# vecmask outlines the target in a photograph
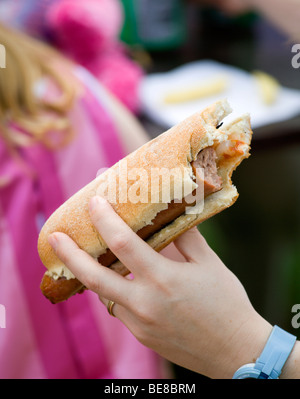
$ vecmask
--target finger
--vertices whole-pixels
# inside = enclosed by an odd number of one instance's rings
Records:
[[[109,312],[108,307],[110,300],[102,296],[99,296],[100,301],[104,304],[107,309],[108,314],[112,317],[116,317],[126,325],[126,319],[127,321],[130,317],[130,313],[129,310],[120,304],[116,302],[115,301],[112,307],[111,306],[111,310],[112,316]]]
[[[135,275],[145,273],[147,270],[152,269],[161,261],[162,256],[153,250],[148,244],[135,234],[131,228],[121,219],[106,200],[98,196],[91,199],[90,212],[93,223],[100,234],[110,249],[123,264]]]
[[[206,254],[209,249],[209,247],[205,239],[200,233],[196,226],[186,232],[174,241],[174,244],[178,250],[184,257],[188,261],[192,262],[196,262],[200,260],[201,254]]]
[[[129,281],[108,268],[101,265],[84,251],[80,249],[74,241],[68,236],[62,233],[54,233],[49,236],[49,242],[57,255],[66,266],[74,275],[79,280],[89,289],[95,292],[99,295],[100,294],[120,303],[126,303],[127,294],[131,287],[129,287],[130,282]]]

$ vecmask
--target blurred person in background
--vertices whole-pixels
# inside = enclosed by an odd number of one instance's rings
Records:
[[[0,42],[6,49],[6,69],[0,69],[0,303],[6,310],[6,328],[0,330],[0,378],[158,378],[166,376],[161,359],[155,354],[139,343],[118,320],[109,317],[106,310],[99,309],[97,296],[85,292],[64,303],[53,305],[42,295],[39,288],[44,269],[38,256],[37,245],[39,231],[46,218],[68,198],[95,177],[99,169],[110,166],[149,139],[133,116],[84,69],[75,65],[48,46],[19,32],[0,25]]]
[[[256,11],[266,17],[293,40],[300,40],[300,27],[299,23],[300,17],[300,0],[286,0],[284,1],[278,0],[204,0],[189,0],[202,5],[209,5],[219,9],[230,15],[236,15],[252,11]]]
[[[138,87],[143,75],[143,71],[139,64],[132,59],[129,48],[119,39],[121,29],[124,22],[124,15],[122,3],[118,0],[0,0],[0,21],[50,45],[58,50],[77,64],[83,66],[90,72],[132,113],[137,113],[140,105],[138,93]]]

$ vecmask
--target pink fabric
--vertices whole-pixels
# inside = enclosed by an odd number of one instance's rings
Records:
[[[115,126],[107,111],[99,99],[103,94],[99,88],[96,96],[88,88],[83,98],[76,105],[71,115],[77,134],[76,139],[65,149],[59,151],[51,152],[38,145],[19,151],[24,164],[16,161],[9,153],[0,138],[0,303],[6,307],[6,329],[0,329],[0,378],[156,378],[165,377],[161,373],[161,360],[153,352],[142,346],[118,320],[109,316],[106,309],[99,301],[96,295],[90,292],[75,296],[63,303],[53,305],[42,296],[39,286],[45,270],[39,258],[36,247],[40,225],[63,201],[95,177],[99,168],[110,166],[124,156]]]

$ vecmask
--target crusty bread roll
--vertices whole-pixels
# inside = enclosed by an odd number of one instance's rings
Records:
[[[41,230],[38,243],[38,252],[43,263],[47,269],[41,284],[41,290],[52,303],[60,302],[79,292],[83,291],[85,287],[77,280],[55,254],[48,242],[48,235],[57,231],[66,233],[84,250],[94,258],[123,275],[129,271],[116,259],[94,227],[90,219],[88,206],[91,198],[97,194],[108,196],[108,183],[114,180],[117,186],[117,195],[111,203],[115,210],[138,235],[154,225],[159,215],[167,215],[170,204],[181,200],[194,193],[197,187],[197,182],[193,166],[199,154],[208,149],[215,155],[216,170],[222,185],[214,190],[207,191],[204,202],[194,203],[189,207],[189,211],[178,214],[172,220],[160,225],[159,230],[149,236],[149,232],[141,236],[158,252],[184,232],[232,205],[238,197],[238,192],[231,180],[232,174],[241,161],[249,156],[252,133],[249,115],[244,115],[226,126],[220,125],[223,119],[232,112],[227,100],[222,100],[202,111],[193,115],[132,153],[97,177],[68,200],[53,213]],[[124,177],[121,171],[126,169],[128,173],[137,169],[146,171],[148,177],[157,170],[171,170],[176,172],[173,176],[172,184],[167,187],[164,179],[160,179],[154,188],[153,179],[143,177]],[[147,200],[138,202],[124,201],[125,195],[135,191],[138,183],[138,193],[149,193]],[[162,200],[167,190],[169,199]],[[154,197],[161,200],[155,202],[151,201]],[[134,198],[140,198],[136,194]]]

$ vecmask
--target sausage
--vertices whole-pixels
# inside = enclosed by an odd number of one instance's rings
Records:
[[[75,278],[70,279],[66,279],[66,277],[60,277],[56,280],[46,274],[44,274],[41,284],[41,289],[45,297],[50,300],[54,304],[63,301],[77,293],[82,293],[85,289],[84,285],[77,279]]]
[[[218,175],[217,166],[217,156],[216,152],[213,147],[208,147],[199,153],[196,160],[192,162],[192,166],[194,174],[199,180],[203,180],[204,188],[204,198],[213,193],[221,190],[222,186],[222,178]],[[203,174],[199,173],[199,169],[204,172],[204,180],[203,178]]]

